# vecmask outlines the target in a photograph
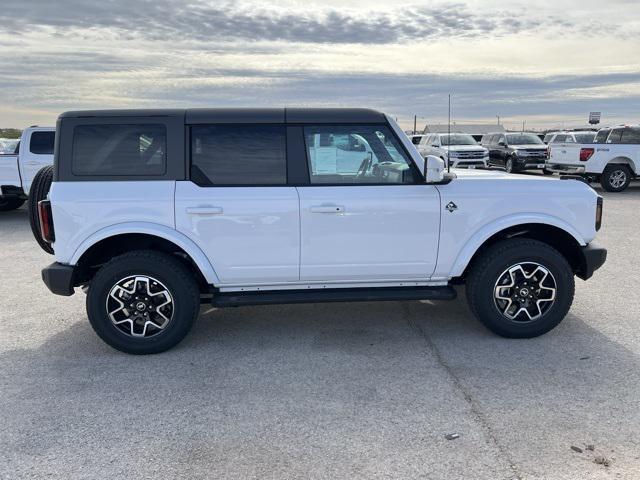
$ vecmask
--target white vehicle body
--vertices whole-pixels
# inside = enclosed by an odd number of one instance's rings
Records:
[[[423,158],[432,155],[450,162],[451,168],[486,168],[489,160],[489,153],[487,149],[480,145],[469,135],[464,134],[452,133],[451,137],[468,137],[468,144],[462,144],[458,145],[453,142],[450,146],[447,143],[448,134],[429,134],[423,135],[417,147]]]
[[[611,171],[614,166],[623,166],[629,177],[624,183],[628,186],[628,181],[640,173],[640,127],[636,126],[628,127],[603,128],[596,136],[597,143],[590,143],[582,144],[572,143],[550,144],[549,149],[548,169],[557,172],[567,174],[581,174],[598,178]]]
[[[55,127],[29,127],[22,132],[19,147],[19,153],[0,154],[0,196],[18,196],[27,197],[34,176],[40,169],[53,163],[53,137],[55,133]]]
[[[602,213],[602,200],[586,183],[484,171],[445,173],[443,161],[431,155],[425,159],[392,118],[370,110],[352,109],[212,110],[111,112],[68,113],[60,117],[54,179],[47,200],[40,202],[39,217],[42,239],[52,246],[56,262],[43,270],[43,279],[52,292],[71,296],[76,286],[87,286],[89,316],[100,337],[117,348],[135,353],[162,352],[180,339],[163,346],[135,344],[146,330],[134,334],[134,321],[129,317],[115,321],[114,313],[130,315],[136,304],[147,316],[143,297],[126,307],[118,296],[116,310],[108,310],[115,291],[131,300],[141,279],[151,297],[149,282],[161,285],[168,300],[187,284],[216,306],[312,301],[415,299],[453,299],[456,294],[451,282],[472,280],[472,297],[484,281],[476,280],[487,268],[473,266],[499,247],[521,257],[534,248],[549,256],[549,269],[537,263],[518,263],[502,273],[515,282],[513,268],[521,270],[525,284],[515,295],[533,296],[535,291],[553,290],[553,296],[537,302],[555,302],[555,289],[542,286],[546,278],[567,280],[556,289],[569,309],[574,274],[586,279],[605,261],[606,251],[593,243]],[[128,269],[127,254],[135,261],[154,258],[148,269],[162,261],[183,278],[172,294],[166,285],[176,280],[161,270],[148,277]],[[545,325],[514,331],[488,326],[501,335],[522,337],[538,335],[554,327],[567,313],[561,311]],[[109,269],[118,268],[121,261],[129,275],[111,289],[102,285]],[[101,329],[129,329],[133,338],[119,340]],[[101,167],[128,169],[137,162],[139,166],[125,176],[102,172]],[[234,173],[244,162],[258,168],[248,178]],[[281,141],[287,145],[276,156],[271,149]],[[504,311],[518,305],[500,297]],[[539,290],[531,290],[526,281],[538,282]],[[140,179],[139,171],[158,172]],[[521,307],[514,315],[532,315]],[[517,285],[501,283],[497,291]],[[277,177],[283,164],[287,174]],[[134,291],[128,287],[135,276]],[[185,150],[185,137],[192,145]]]

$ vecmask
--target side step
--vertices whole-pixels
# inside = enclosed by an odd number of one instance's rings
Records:
[[[252,291],[248,292],[222,292],[214,293],[211,304],[216,307],[282,304],[339,302],[399,301],[404,300],[454,300],[457,295],[455,290],[449,286],[440,286],[436,287],[409,287],[347,288],[303,290]]]

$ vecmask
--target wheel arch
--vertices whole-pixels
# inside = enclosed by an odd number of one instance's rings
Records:
[[[477,258],[491,246],[502,240],[510,238],[528,238],[540,241],[551,246],[560,252],[568,261],[575,273],[580,277],[586,270],[586,262],[582,249],[586,244],[581,239],[579,234],[570,227],[564,225],[560,221],[554,222],[530,221],[508,225],[503,225],[499,228],[481,232],[469,240],[457,258],[452,273],[452,277],[465,277],[470,267]]]
[[[624,156],[618,156],[608,161],[604,168],[610,166],[608,165],[613,165],[620,164],[629,166],[634,175],[637,175],[638,173],[635,162],[631,158]]]
[[[81,277],[91,277],[97,267],[115,256],[129,251],[147,249],[175,255],[191,268],[197,276],[199,285],[210,285],[219,283],[216,272],[206,256],[199,247],[184,235],[171,228],[162,225],[141,223],[121,224],[98,231],[85,240],[76,250],[68,263],[78,267]]]

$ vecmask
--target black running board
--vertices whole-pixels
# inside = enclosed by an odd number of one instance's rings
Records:
[[[454,300],[457,295],[455,290],[449,286],[440,286],[436,287],[405,287],[349,288],[302,290],[281,290],[238,292],[215,292],[211,301],[212,306],[219,307],[282,304],[341,302],[397,301],[406,300]]]

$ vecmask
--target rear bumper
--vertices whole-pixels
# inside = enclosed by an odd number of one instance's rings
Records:
[[[548,164],[547,169],[554,172],[558,173],[571,174],[585,174],[585,167],[581,166],[566,164]]]
[[[57,295],[70,296],[74,294],[74,286],[75,268],[76,267],[55,262],[44,268],[41,273],[42,279],[51,292]]]
[[[586,280],[590,278],[596,270],[600,268],[605,263],[607,256],[607,250],[596,243],[593,242],[581,248],[582,258],[582,265],[580,271],[576,273],[580,279]]]

